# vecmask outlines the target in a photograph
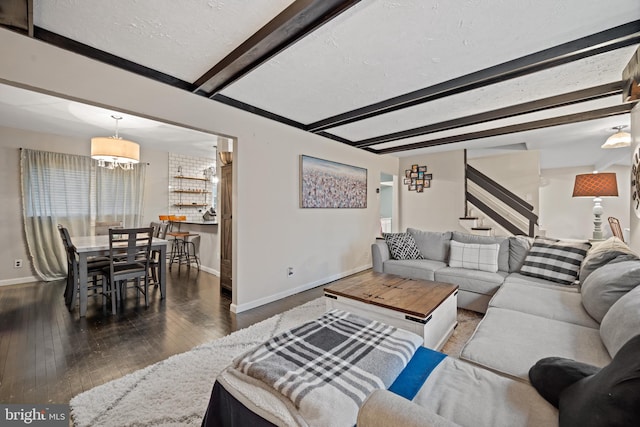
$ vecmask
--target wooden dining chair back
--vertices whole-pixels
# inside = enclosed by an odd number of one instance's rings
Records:
[[[105,269],[109,286],[107,290],[111,297],[112,305],[112,313],[116,313],[116,304],[127,290],[126,285],[129,280],[134,280],[134,284],[137,291],[137,297],[142,292],[145,298],[145,306],[148,306],[148,295],[149,273],[151,254],[151,247],[153,236],[153,227],[145,227],[147,228],[109,229],[109,267]]]
[[[620,223],[618,219],[614,217],[608,217],[608,221],[613,235],[614,236],[618,238],[622,241],[624,242],[624,237],[622,229]]]
[[[75,247],[72,242],[68,229],[61,224],[58,224],[58,230],[61,237],[66,254],[67,262],[67,281],[64,293],[65,302],[70,311],[75,306],[75,298],[79,284],[79,264],[78,255]],[[96,259],[88,260],[87,265],[87,277],[92,277],[92,285],[87,284],[88,290],[97,290],[100,286],[97,282],[97,278],[103,274],[103,268],[109,264],[103,256]]]

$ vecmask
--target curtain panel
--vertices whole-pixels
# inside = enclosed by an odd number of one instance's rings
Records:
[[[146,164],[134,165],[134,171],[126,171],[119,169],[108,170],[97,166],[97,162],[90,157],[26,149],[21,149],[21,184],[25,235],[29,253],[33,261],[34,269],[41,279],[47,281],[56,280],[66,277],[66,256],[58,230],[56,225],[61,224],[67,228],[72,237],[93,234],[96,220],[120,220],[125,227],[139,227],[142,217]]]

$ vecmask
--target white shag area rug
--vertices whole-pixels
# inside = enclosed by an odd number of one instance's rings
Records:
[[[78,427],[91,426],[200,426],[208,403],[215,378],[238,355],[283,331],[318,317],[326,311],[325,299],[321,297],[224,337],[196,347],[188,352],[176,355],[118,379],[96,387],[76,396],[70,401],[72,422]],[[461,309],[459,311],[459,327],[466,322],[468,331],[457,330],[442,350],[454,357],[458,356],[461,345],[470,335],[481,316],[471,312],[460,320]]]

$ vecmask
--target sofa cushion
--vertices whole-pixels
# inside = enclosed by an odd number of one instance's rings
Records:
[[[501,271],[495,273],[475,270],[469,270],[461,268],[449,267],[445,267],[435,271],[435,280],[441,282],[449,283],[458,285],[460,290],[472,292],[480,294],[493,295],[503,282],[505,277],[508,273]]]
[[[557,289],[530,285],[505,282],[491,300],[488,306],[513,310],[547,318],[597,329],[601,326],[591,317],[583,307],[581,294],[577,292],[567,292],[556,286]]]
[[[589,275],[586,280],[582,283],[581,291],[582,295],[582,302],[586,310],[596,321],[601,322],[603,317],[614,303],[621,297],[640,284],[640,261],[624,261],[605,265],[599,268]]]
[[[581,263],[585,257],[590,246],[589,242],[573,242],[563,241],[542,237],[536,237],[530,250],[520,270],[521,274],[553,281],[563,284],[571,284],[577,279]]]
[[[579,276],[581,283],[584,283],[588,276],[597,269],[607,264],[612,263],[640,259],[636,253],[634,252],[623,242],[618,238],[614,236],[602,242],[595,244],[588,252],[582,263]]]
[[[452,240],[450,244],[449,266],[467,269],[486,271],[494,273],[498,271],[498,259],[499,244],[484,244],[462,243]]]
[[[510,273],[505,279],[504,284],[510,283],[541,287],[559,290],[567,292],[578,293],[579,291],[579,286],[577,284],[569,285],[562,285],[556,282],[544,279],[523,275],[519,273]]]
[[[447,266],[444,262],[421,259],[419,260],[388,260],[384,262],[384,273],[392,274],[414,279],[431,280],[435,280],[434,272]]]
[[[391,253],[391,256],[395,259],[401,260],[412,259],[422,259],[422,257],[411,234],[407,233],[384,233],[383,235]]]
[[[533,239],[525,236],[510,236],[509,239],[509,272],[515,272],[519,271],[532,245]]]
[[[640,336],[636,336],[624,344],[610,364],[604,367],[596,373],[579,380],[567,388],[560,394],[559,403],[559,425],[565,427],[587,427],[636,426],[640,425]]]
[[[553,356],[569,358],[600,367],[609,363],[611,358],[600,337],[600,332],[596,329],[506,309],[490,307],[471,338],[462,349],[461,358],[528,383],[528,370],[540,359]]]
[[[444,232],[438,232],[424,231],[413,228],[407,228],[407,232],[413,236],[417,247],[424,258],[432,260],[446,262],[449,251],[449,242],[451,239],[452,234],[450,231]]]
[[[433,371],[413,400],[417,404],[424,407],[461,426],[507,426],[511,427],[550,426],[557,425],[557,410],[540,396],[530,385],[516,381],[451,357],[446,357]],[[397,423],[391,425],[403,425]]]
[[[621,347],[630,339],[640,331],[640,285],[623,296],[615,303],[611,307],[603,318],[600,329],[600,335],[611,357],[614,357]]]
[[[488,244],[498,243],[500,247],[498,258],[498,269],[505,272],[509,271],[509,237],[487,236],[482,236],[459,232],[457,231],[453,231],[451,239],[463,243]]]

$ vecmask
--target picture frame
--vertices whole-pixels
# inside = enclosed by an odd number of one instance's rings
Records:
[[[404,183],[406,185],[410,184],[411,183],[411,179],[409,178],[404,178],[403,184]]]
[[[425,180],[424,183],[424,188],[430,188],[431,186],[431,180]]]
[[[423,176],[425,180],[431,180],[432,178],[432,174],[424,174],[424,176]]]
[[[412,178],[416,178],[418,177],[418,173],[416,172],[411,172],[410,177]]]
[[[415,184],[411,184],[410,186],[409,184],[408,190],[410,191],[414,191],[416,190],[416,186]]]
[[[418,172],[425,172],[427,171],[427,167],[426,165],[424,166],[419,166],[418,168]]]
[[[419,165],[415,164],[411,166],[411,171],[414,172],[418,172],[418,166]]]
[[[367,208],[367,169],[359,167],[305,155],[300,155],[300,208]]]
[[[420,184],[416,186],[416,192],[420,193],[424,191],[424,186]]]
[[[416,185],[424,185],[424,180],[422,179],[417,179],[416,181]]]
[[[423,179],[424,177],[424,172],[418,172],[418,179]]]
[[[410,178],[411,172],[413,172],[409,169],[407,170],[405,170],[405,176],[406,178]]]

